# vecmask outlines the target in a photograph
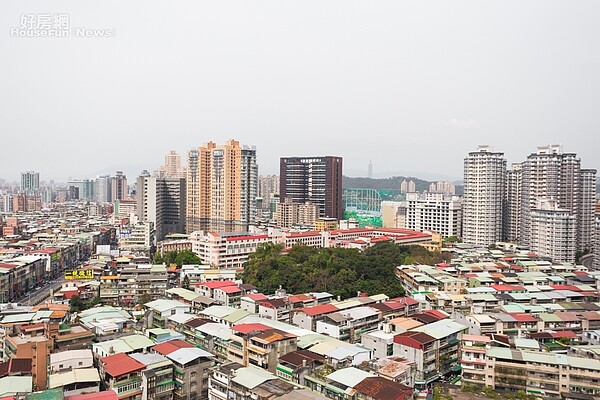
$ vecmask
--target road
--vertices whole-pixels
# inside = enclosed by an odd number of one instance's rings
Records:
[[[589,254],[582,256],[580,260],[581,260],[581,264],[588,268],[590,271],[593,270],[592,265],[593,267],[594,255],[592,254]]]
[[[25,305],[36,305],[42,302],[47,298],[50,297],[53,292],[61,288],[65,280],[63,277],[49,283],[42,287],[38,290],[34,290],[27,294],[17,302],[20,304]]]

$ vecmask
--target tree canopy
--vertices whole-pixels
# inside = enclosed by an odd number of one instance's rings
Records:
[[[287,254],[282,254],[283,246],[270,243],[261,246],[250,257],[241,276],[244,282],[255,285],[262,293],[273,293],[280,285],[290,293],[297,293],[325,291],[342,298],[356,297],[357,292],[372,294],[384,293],[391,297],[404,296],[404,289],[395,277],[395,267],[403,264],[412,263],[432,264],[441,261],[441,256],[430,252],[419,246],[399,246],[390,242],[381,242],[361,252],[355,249],[331,248],[319,248],[303,246],[294,246]]]
[[[153,260],[154,264],[160,264],[165,263],[166,265],[175,264],[179,267],[183,265],[191,265],[200,264],[201,262],[200,258],[193,252],[189,250],[182,251],[168,251],[163,254],[156,252]]]

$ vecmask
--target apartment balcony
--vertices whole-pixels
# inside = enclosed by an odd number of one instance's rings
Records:
[[[511,367],[505,367],[496,365],[495,369],[495,373],[497,377],[501,376],[506,377],[518,377],[522,378],[526,376],[528,371],[526,368],[517,368],[513,366]]]

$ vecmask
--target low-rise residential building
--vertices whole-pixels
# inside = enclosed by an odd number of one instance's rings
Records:
[[[205,399],[208,395],[208,387],[209,371],[213,364],[213,355],[210,353],[201,349],[193,347],[194,348],[180,348],[167,354],[166,357],[173,362],[175,388],[173,394],[174,400],[186,400]]]
[[[93,367],[89,367],[87,368],[80,368],[49,375],[49,381],[48,385],[49,389],[61,388],[65,396],[76,395],[90,393],[98,393],[100,386],[100,377],[97,369]]]
[[[365,347],[373,350],[373,356],[377,359],[388,357],[393,355],[393,340],[396,333],[391,333],[391,325],[386,325],[384,330],[377,330],[365,333],[361,337],[361,344]]]
[[[380,377],[367,377],[352,388],[356,391],[356,396],[357,400],[413,400],[413,389],[405,385]]]
[[[452,371],[460,371],[459,354],[459,343],[463,333],[469,328],[451,320],[445,319],[418,327],[406,332],[394,336],[394,355],[405,357],[416,363],[417,367],[417,378],[416,385],[425,385]]]
[[[120,353],[129,354],[137,352],[145,352],[155,344],[152,340],[145,336],[140,334],[132,334],[115,339],[103,342],[95,343],[92,344],[92,352],[95,360],[112,355]]]
[[[24,358],[32,360],[32,373],[33,387],[37,390],[44,390],[47,386],[47,363],[48,357],[53,347],[53,341],[42,334],[33,335],[20,334],[12,336],[7,336],[4,343],[5,357],[10,358],[16,358],[20,359]]]
[[[146,367],[141,372],[142,383],[141,384],[143,400],[169,400],[173,398],[174,385],[173,374],[173,363],[163,355],[154,353],[134,353],[129,356],[136,360]]]
[[[142,390],[142,378],[141,371],[145,369],[145,365],[134,359],[124,353],[119,353],[106,357],[100,358],[98,366],[103,388],[117,392],[119,400],[141,400]]]
[[[80,349],[78,350],[69,350],[50,354],[50,373],[56,373],[83,368],[93,368],[93,357],[91,349]]]
[[[187,304],[175,300],[159,299],[147,303],[143,306],[148,310],[147,319],[147,327],[166,328],[167,326],[167,317],[177,314],[189,313],[191,310],[191,306]]]
[[[210,389],[208,395],[208,400],[225,400],[229,399],[248,400],[254,399],[258,400],[265,399],[271,399],[292,400],[296,398],[310,400],[321,400],[314,397],[309,393],[299,393],[295,396],[295,385],[283,380],[279,379],[273,374],[260,368],[252,366],[244,367],[236,363],[224,364],[219,368],[212,371],[209,382]]]
[[[486,376],[486,356],[485,358],[486,349],[492,341],[490,337],[486,336],[466,335],[466,334],[462,336],[461,356],[461,368],[462,380],[464,384],[476,385],[480,387],[485,386]]]
[[[354,343],[360,340],[360,336],[364,333],[377,329],[378,325],[381,320],[381,311],[370,307],[357,307],[336,312],[326,315],[323,320],[316,322],[316,332],[325,334],[340,340],[348,341]]]
[[[596,383],[600,381],[600,360],[589,359],[542,352],[517,350],[508,348],[492,347],[486,350],[486,377],[485,384],[500,393],[520,390],[536,395],[549,398],[564,398],[568,399],[595,398],[600,395],[600,386]]]
[[[296,336],[268,326],[258,323],[248,323],[246,324],[238,324],[232,327],[233,334],[228,344],[228,359],[233,362],[236,362],[245,366],[252,365],[268,370],[274,373],[277,367],[279,357],[292,351],[297,350]]]
[[[293,324],[305,329],[316,331],[316,326],[319,321],[323,321],[327,315],[340,311],[337,307],[331,304],[318,304],[320,305],[293,310],[292,315],[292,322]]]
[[[157,265],[141,264],[139,265],[126,265],[120,269],[118,286],[119,292],[119,304],[140,304],[143,300],[148,299],[154,300],[164,298],[168,287],[168,275],[166,265]]]
[[[279,362],[276,368],[276,375],[280,378],[290,382],[305,386],[305,378],[307,375],[311,375],[325,364],[325,357],[307,350],[297,350],[283,355],[279,358]]]

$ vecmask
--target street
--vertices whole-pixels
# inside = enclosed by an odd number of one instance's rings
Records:
[[[17,301],[20,305],[36,305],[42,302],[47,298],[50,297],[53,292],[61,287],[65,280],[63,276],[55,281],[47,283],[46,285],[41,287],[37,290],[34,290],[27,294]]]

